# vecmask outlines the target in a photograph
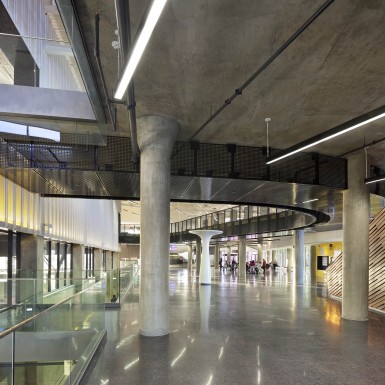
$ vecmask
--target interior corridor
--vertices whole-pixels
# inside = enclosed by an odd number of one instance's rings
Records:
[[[169,385],[286,384],[361,384],[383,384],[385,376],[385,317],[371,313],[368,323],[342,320],[340,303],[325,298],[325,287],[295,286],[285,273],[266,272],[266,277],[252,275],[239,282],[237,275],[229,272],[213,273],[213,285],[200,287],[194,272],[189,276],[187,269],[170,269],[170,332],[168,336],[152,338],[140,337],[138,333],[138,286],[134,287],[120,310],[106,310],[107,340],[100,348],[81,384],[94,385],[134,385]]]

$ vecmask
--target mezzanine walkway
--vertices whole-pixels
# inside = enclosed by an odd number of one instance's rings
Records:
[[[194,271],[190,277],[186,269],[170,269],[170,334],[164,337],[146,338],[138,336],[138,288],[133,288],[120,310],[108,310],[106,314],[108,332],[106,344],[102,345],[82,384],[103,385],[169,385],[286,384],[344,384],[348,385],[383,384],[385,376],[385,317],[371,313],[368,323],[342,320],[340,303],[323,298],[323,287],[295,286],[285,273],[267,273],[265,277],[252,275],[240,282],[234,273],[213,274],[213,286],[199,286]]]

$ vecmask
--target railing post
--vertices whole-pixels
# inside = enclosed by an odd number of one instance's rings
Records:
[[[15,331],[13,331],[12,334],[12,354],[11,371],[11,384],[14,385],[15,383]]]

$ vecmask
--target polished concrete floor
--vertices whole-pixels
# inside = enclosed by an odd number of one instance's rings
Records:
[[[164,337],[148,338],[138,336],[138,288],[133,289],[120,310],[107,310],[106,315],[108,335],[107,340],[98,352],[82,384],[93,385],[138,385],[176,385],[293,384],[385,384],[385,317],[371,313],[368,323],[342,320],[340,303],[324,298],[325,290],[322,286],[294,286],[285,273],[267,273],[265,277],[252,275],[241,281],[231,272],[214,273],[212,286],[199,286],[193,272],[190,277],[186,269],[170,269],[170,334]]]

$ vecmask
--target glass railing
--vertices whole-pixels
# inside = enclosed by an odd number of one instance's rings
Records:
[[[221,230],[223,234],[222,240],[233,240],[232,237],[242,234],[255,234],[279,232],[307,227],[315,223],[319,219],[311,212],[299,211],[283,208],[244,205],[240,205],[220,211],[207,214],[197,217],[170,224],[170,238],[172,242],[191,241],[194,237],[189,230],[206,229],[210,229]]]
[[[40,271],[18,270],[14,272],[14,276],[24,278],[15,278],[7,279],[7,272],[0,269],[0,327],[6,327],[1,325],[2,316],[12,321],[12,325],[21,320],[13,314],[19,314],[21,308],[27,316],[35,314],[36,304],[42,305],[36,310],[44,309],[70,297],[78,292],[87,288],[102,280],[105,288],[105,304],[121,303],[130,287],[134,284],[138,277],[139,268],[137,262],[131,262],[126,264],[123,268],[104,271],[105,270],[92,270],[79,272],[75,273],[70,271],[58,275],[51,272],[51,276],[47,271]],[[29,303],[33,303],[35,307],[31,310],[24,307]],[[10,325],[5,322],[4,325]]]
[[[106,286],[106,294],[105,299],[106,303],[114,303],[118,304],[122,303],[130,288],[134,285],[138,283],[139,266],[136,262],[132,262],[123,268],[107,271],[105,276]]]
[[[25,319],[16,325],[0,333],[0,383],[9,385],[32,383],[41,385],[56,384],[74,384],[79,382],[81,376],[91,359],[94,352],[105,334],[105,289],[104,279],[64,301],[62,301],[53,306]]]

